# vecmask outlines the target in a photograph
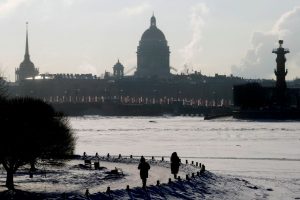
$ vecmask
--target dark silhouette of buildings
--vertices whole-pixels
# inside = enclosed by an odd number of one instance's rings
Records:
[[[277,78],[276,88],[274,80],[249,80],[238,77],[215,74],[215,76],[206,76],[197,71],[189,74],[170,74],[169,58],[170,52],[164,35],[156,26],[156,19],[152,15],[151,20],[150,28],[143,33],[137,53],[137,70],[133,76],[126,76],[123,65],[118,61],[113,67],[113,73],[105,72],[104,79],[92,74],[43,74],[33,79],[39,72],[29,58],[28,39],[28,31],[26,31],[26,49],[24,61],[21,63],[20,68],[16,70],[17,82],[10,87],[9,91],[12,96],[29,96],[39,98],[54,104],[70,104],[74,105],[75,110],[79,104],[89,104],[84,106],[88,108],[93,104],[97,105],[102,103],[113,102],[119,104],[129,104],[144,105],[155,104],[166,105],[177,104],[210,107],[222,107],[232,105],[233,95],[232,89],[235,84],[234,95],[235,105],[242,108],[251,108],[259,109],[263,107],[277,106],[285,104],[295,106],[299,106],[299,90],[294,87],[300,85],[300,81],[290,82],[285,83],[285,59],[284,55],[288,50],[282,48],[282,40],[280,43],[280,47],[272,52],[277,53],[277,68],[275,71]],[[240,84],[251,83],[246,85]]]
[[[276,62],[277,66],[274,71],[276,76],[276,80],[275,87],[264,87],[258,83],[250,83],[239,85],[234,86],[234,105],[240,109],[234,114],[235,117],[240,118],[257,118],[280,119],[300,119],[300,88],[288,88],[285,78],[287,71],[285,68],[285,63],[286,61],[285,54],[290,52],[289,50],[282,47],[283,40],[279,40],[279,47],[271,52],[277,54]],[[294,81],[294,84],[297,85],[297,81]]]
[[[29,51],[28,36],[28,22],[26,22],[26,43],[24,59],[22,63],[20,65],[15,71],[16,76],[16,80],[17,82],[20,81],[27,79],[25,78],[30,78],[35,79],[33,78],[39,74],[39,72],[38,68],[35,68],[34,64],[30,59]]]
[[[134,76],[141,77],[161,77],[165,78],[170,76],[170,69],[169,58],[170,54],[169,47],[166,40],[165,36],[161,30],[157,28],[156,23],[156,19],[153,14],[150,21],[150,26],[143,34],[137,48],[137,69]]]

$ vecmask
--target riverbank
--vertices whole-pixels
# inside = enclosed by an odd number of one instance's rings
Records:
[[[180,102],[169,104],[163,104],[155,103],[157,104],[146,103],[133,103],[129,104],[117,102],[93,102],[89,103],[79,102],[62,102],[64,103],[56,102],[52,102],[51,104],[55,109],[56,111],[65,113],[69,116],[78,116],[91,115],[98,116],[96,115],[107,116],[161,116],[165,115],[174,116],[201,116],[222,115],[232,113],[234,107],[230,106],[195,105],[187,104],[182,103],[184,102]]]
[[[171,177],[169,166],[169,162],[158,160],[148,160],[151,166],[147,189],[143,190],[140,186],[141,182],[139,178],[137,167],[138,159],[124,158],[115,158],[109,159],[105,158],[101,158],[100,165],[102,166],[101,170],[96,170],[92,168],[81,168],[83,160],[71,160],[62,165],[52,165],[44,166],[43,170],[46,175],[39,174],[35,174],[31,180],[26,172],[26,168],[21,169],[15,176],[16,190],[14,193],[1,188],[0,198],[4,200],[13,198],[14,199],[30,200],[50,199],[54,200],[65,199],[150,199],[235,199],[266,199],[271,191],[270,189],[255,185],[243,179],[219,175],[206,171],[201,175],[197,173],[201,169],[195,165],[187,164],[182,164],[180,170],[181,180],[168,179]],[[124,174],[119,176],[112,176],[108,173],[115,167],[121,168]],[[88,197],[84,194],[88,187],[90,194]],[[0,178],[3,186],[3,172]],[[107,193],[107,185],[112,189]],[[157,186],[157,180],[161,183]],[[128,184],[129,188],[126,188]]]

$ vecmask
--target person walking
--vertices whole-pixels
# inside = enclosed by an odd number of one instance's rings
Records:
[[[173,152],[170,159],[171,161],[171,173],[174,174],[174,179],[178,178],[177,177],[177,176],[179,169],[180,164],[180,160],[176,152]]]
[[[148,172],[150,168],[150,166],[146,161],[144,157],[142,156],[140,160],[140,162],[138,168],[140,171],[140,177],[142,180],[143,185],[143,189],[147,188],[146,187],[146,183],[148,176]]]
[[[96,170],[100,169],[100,158],[97,152],[96,153],[94,159],[95,159],[94,163],[94,167]]]

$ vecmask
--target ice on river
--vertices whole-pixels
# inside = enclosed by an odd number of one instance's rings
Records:
[[[196,117],[111,117],[88,116],[84,117],[71,118],[71,123],[78,137],[77,153],[81,154],[85,151],[90,154],[104,154],[108,153],[117,155],[120,153],[124,155],[130,155],[165,156],[167,159],[175,150],[183,160],[187,159],[205,163],[208,169],[214,173],[236,177],[248,180],[254,183],[266,186],[273,189],[270,195],[270,199],[292,199],[300,197],[300,123],[295,121],[245,121],[235,120],[231,118],[212,120],[207,121],[202,118]]]

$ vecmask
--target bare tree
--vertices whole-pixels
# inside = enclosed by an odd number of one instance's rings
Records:
[[[33,161],[39,158],[47,159],[54,158],[64,158],[69,155],[72,155],[75,147],[76,139],[69,125],[67,118],[61,114],[54,111],[52,107],[41,100],[30,98],[13,98],[4,100],[0,105],[0,121],[1,127],[0,138],[0,161],[7,172],[6,186],[10,189],[14,189],[13,176],[20,166],[31,163]]]

